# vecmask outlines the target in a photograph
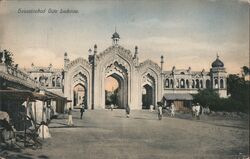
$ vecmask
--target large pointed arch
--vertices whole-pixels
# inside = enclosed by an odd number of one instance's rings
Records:
[[[91,82],[92,76],[91,78],[92,73],[91,70],[91,66],[85,59],[81,58],[77,58],[77,59],[71,62],[66,66],[65,71],[65,91],[64,93],[66,97],[70,100],[74,101],[74,90],[75,86],[79,85],[79,84],[83,86],[85,89],[85,95],[86,95],[85,99],[86,103],[86,107],[90,108],[91,100],[91,86],[92,80]],[[72,101],[71,105],[72,107],[74,103]]]

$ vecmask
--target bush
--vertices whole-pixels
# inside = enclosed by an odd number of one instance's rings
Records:
[[[212,108],[211,109],[215,111],[220,111],[233,112],[237,111],[235,112],[241,112],[245,111],[244,109],[244,105],[240,102],[230,97],[231,98],[221,98],[219,99],[217,104]]]

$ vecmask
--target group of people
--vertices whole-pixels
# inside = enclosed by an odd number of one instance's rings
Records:
[[[73,123],[72,112],[72,108],[70,107],[68,111],[68,124],[67,122],[68,126],[73,126],[74,124]],[[82,119],[83,118],[83,114],[85,111],[85,107],[84,103],[81,103],[80,106],[80,118]]]
[[[197,104],[192,104],[192,116],[197,119],[200,119],[201,109],[201,107],[199,103],[195,103]]]
[[[192,104],[192,116],[196,118],[196,119],[200,119],[200,114],[205,113],[203,114],[208,114],[210,111],[209,107],[202,108],[199,103],[195,103],[197,104]],[[163,103],[161,102],[157,102],[158,110],[158,119],[160,120],[162,119],[162,115]],[[69,126],[73,126],[72,112],[72,108],[69,108],[68,113],[68,124]],[[168,108],[170,111],[170,116],[172,117],[176,116],[175,115],[176,108],[173,102],[169,105],[171,106]],[[83,114],[85,111],[85,107],[84,103],[81,103],[80,106],[80,116],[81,120],[83,118]],[[126,108],[125,106],[126,117],[129,118],[130,116],[130,108],[128,105]],[[114,107],[113,103],[112,105],[111,103],[110,110],[113,111]],[[153,111],[153,105],[150,106],[150,111]]]
[[[158,119],[161,120],[162,118],[162,109],[163,105],[162,102],[157,102],[158,108]],[[173,117],[175,116],[175,109],[176,111],[174,103],[172,102],[170,106],[170,116]]]

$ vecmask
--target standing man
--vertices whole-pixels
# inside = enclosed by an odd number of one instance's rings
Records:
[[[173,102],[171,104],[171,116],[174,117],[175,115],[175,106]]]
[[[158,108],[158,119],[161,120],[162,118],[162,103],[161,102],[157,102]]]
[[[200,119],[200,112],[201,108],[199,103],[197,103],[196,108],[196,118],[199,119]]]
[[[69,126],[73,126],[72,112],[72,108],[70,107],[68,111],[68,124]]]
[[[81,120],[83,116],[83,112],[85,112],[85,107],[83,102],[81,105],[80,111],[81,115],[80,119],[81,117]]]

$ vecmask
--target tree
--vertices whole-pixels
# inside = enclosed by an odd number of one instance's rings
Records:
[[[242,110],[243,108],[246,112],[249,108],[249,97],[250,85],[249,81],[245,81],[245,79],[240,77],[239,76],[234,74],[230,74],[227,81],[228,81],[228,92],[231,96],[231,98],[241,103],[242,103],[243,107]]]
[[[247,66],[243,66],[242,68],[244,75],[249,75],[250,71],[250,70]]]
[[[199,103],[203,106],[208,106],[212,109],[218,105],[218,102],[220,99],[219,95],[212,89],[206,89],[202,90],[199,90],[198,94],[193,95],[194,97],[194,101],[195,103]]]
[[[0,52],[0,63],[2,63],[3,52],[4,54],[5,52],[5,63],[8,65],[13,66],[14,64],[13,54],[9,51],[8,50],[4,50]]]
[[[235,111],[248,112],[249,108],[249,97],[250,85],[249,81],[245,81],[244,78],[239,77],[238,75],[230,74],[227,80],[227,86],[228,92],[231,96],[228,98],[220,98],[218,94],[212,89],[207,89],[201,90],[197,93],[199,94],[194,95],[194,102],[198,102],[203,106],[208,106],[214,111]]]

